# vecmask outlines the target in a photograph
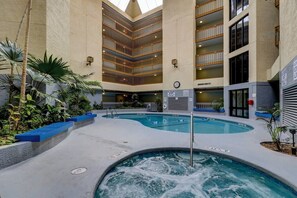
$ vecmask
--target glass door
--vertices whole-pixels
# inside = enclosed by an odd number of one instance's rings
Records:
[[[230,116],[246,118],[249,118],[249,113],[248,100],[249,92],[248,94],[248,89],[242,89],[240,90],[234,90],[230,91]]]

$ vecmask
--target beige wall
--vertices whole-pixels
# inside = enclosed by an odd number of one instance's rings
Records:
[[[73,71],[82,74],[88,74],[93,72],[95,74],[89,79],[100,81],[102,80],[102,23],[100,22],[102,19],[102,0],[71,0],[70,3],[71,7],[70,18],[70,61],[71,67]],[[91,66],[86,66],[86,61],[88,55],[94,57],[94,61]]]
[[[249,82],[265,82],[267,78],[266,74],[268,69],[273,65],[278,56],[278,49],[275,45],[274,39],[275,33],[275,27],[278,23],[278,11],[274,4],[274,1],[262,1],[250,0],[249,7],[237,16],[230,20],[229,19],[229,1],[224,1],[224,69],[224,86],[229,86],[229,59],[247,51],[249,51]],[[249,44],[241,48],[230,53],[229,50],[229,28],[235,23],[242,18],[248,14],[249,16]]]
[[[257,3],[256,7],[257,11],[256,18],[257,22],[256,27],[257,33],[256,31],[257,37],[256,35],[257,45],[256,52],[257,52],[256,56],[257,76],[257,82],[263,82],[267,80],[266,72],[273,64],[277,58],[279,54],[279,49],[275,45],[275,28],[279,23],[279,12],[275,5],[275,1],[256,1]]]
[[[194,44],[195,36],[195,0],[179,1],[181,0],[164,0],[163,3],[163,90],[172,90],[174,81],[180,81],[181,85],[180,89],[192,89],[195,76],[195,42]],[[178,68],[176,69],[172,67],[171,60],[176,58],[178,61]]]
[[[26,7],[28,0],[0,0],[0,41],[5,40],[6,37],[13,41],[15,41],[19,25]],[[46,48],[46,0],[33,0],[32,11],[31,27],[29,47],[29,52],[34,55],[38,57],[43,56]],[[24,39],[25,35],[26,19],[23,24],[18,42],[21,48],[24,48]]]
[[[70,0],[47,0],[46,3],[46,46],[48,54],[53,54],[56,56],[62,57],[66,61],[70,61],[70,54],[69,49],[70,37],[69,39],[70,31]]]
[[[294,1],[288,0],[280,0],[280,56],[281,68],[284,68],[297,54],[297,1],[293,0]]]
[[[70,0],[33,0],[32,9],[32,13],[30,33],[29,52],[38,57],[42,57],[47,49],[48,54],[53,54],[56,56],[63,57],[65,61],[69,61],[69,34],[70,26],[69,19]],[[4,0],[0,0],[0,39],[3,40],[7,37],[11,40],[15,40],[19,26],[21,20],[28,0],[12,0],[8,1]],[[26,24],[26,20],[24,20],[18,42],[21,47],[24,48],[24,41]]]

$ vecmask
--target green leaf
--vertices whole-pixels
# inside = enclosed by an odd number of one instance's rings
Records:
[[[27,94],[26,97],[28,101],[32,101],[32,96],[29,94]]]

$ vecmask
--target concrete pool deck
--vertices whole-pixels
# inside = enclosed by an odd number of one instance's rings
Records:
[[[109,119],[101,118],[99,115],[94,124],[72,131],[71,135],[62,142],[53,148],[35,157],[0,171],[0,198],[56,198],[93,197],[93,193],[99,179],[109,166],[122,158],[138,151],[154,148],[182,147],[189,148],[189,134],[163,131],[146,127],[137,121],[117,119]],[[220,153],[234,157],[248,162],[265,169],[284,179],[294,186],[296,191],[297,179],[297,157],[291,156],[268,150],[260,145],[259,142],[270,140],[270,137],[266,130],[265,123],[260,121],[255,121],[224,116],[217,116],[205,115],[211,117],[241,122],[252,126],[256,128],[250,132],[234,134],[200,134],[196,135],[194,147],[198,149]],[[71,170],[81,167],[88,169],[85,173],[78,175],[71,174]],[[223,150],[228,150],[231,152],[223,152]]]

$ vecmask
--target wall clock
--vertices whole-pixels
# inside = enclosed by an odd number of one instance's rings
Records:
[[[178,89],[180,86],[180,82],[179,81],[175,81],[173,84],[174,88]]]

